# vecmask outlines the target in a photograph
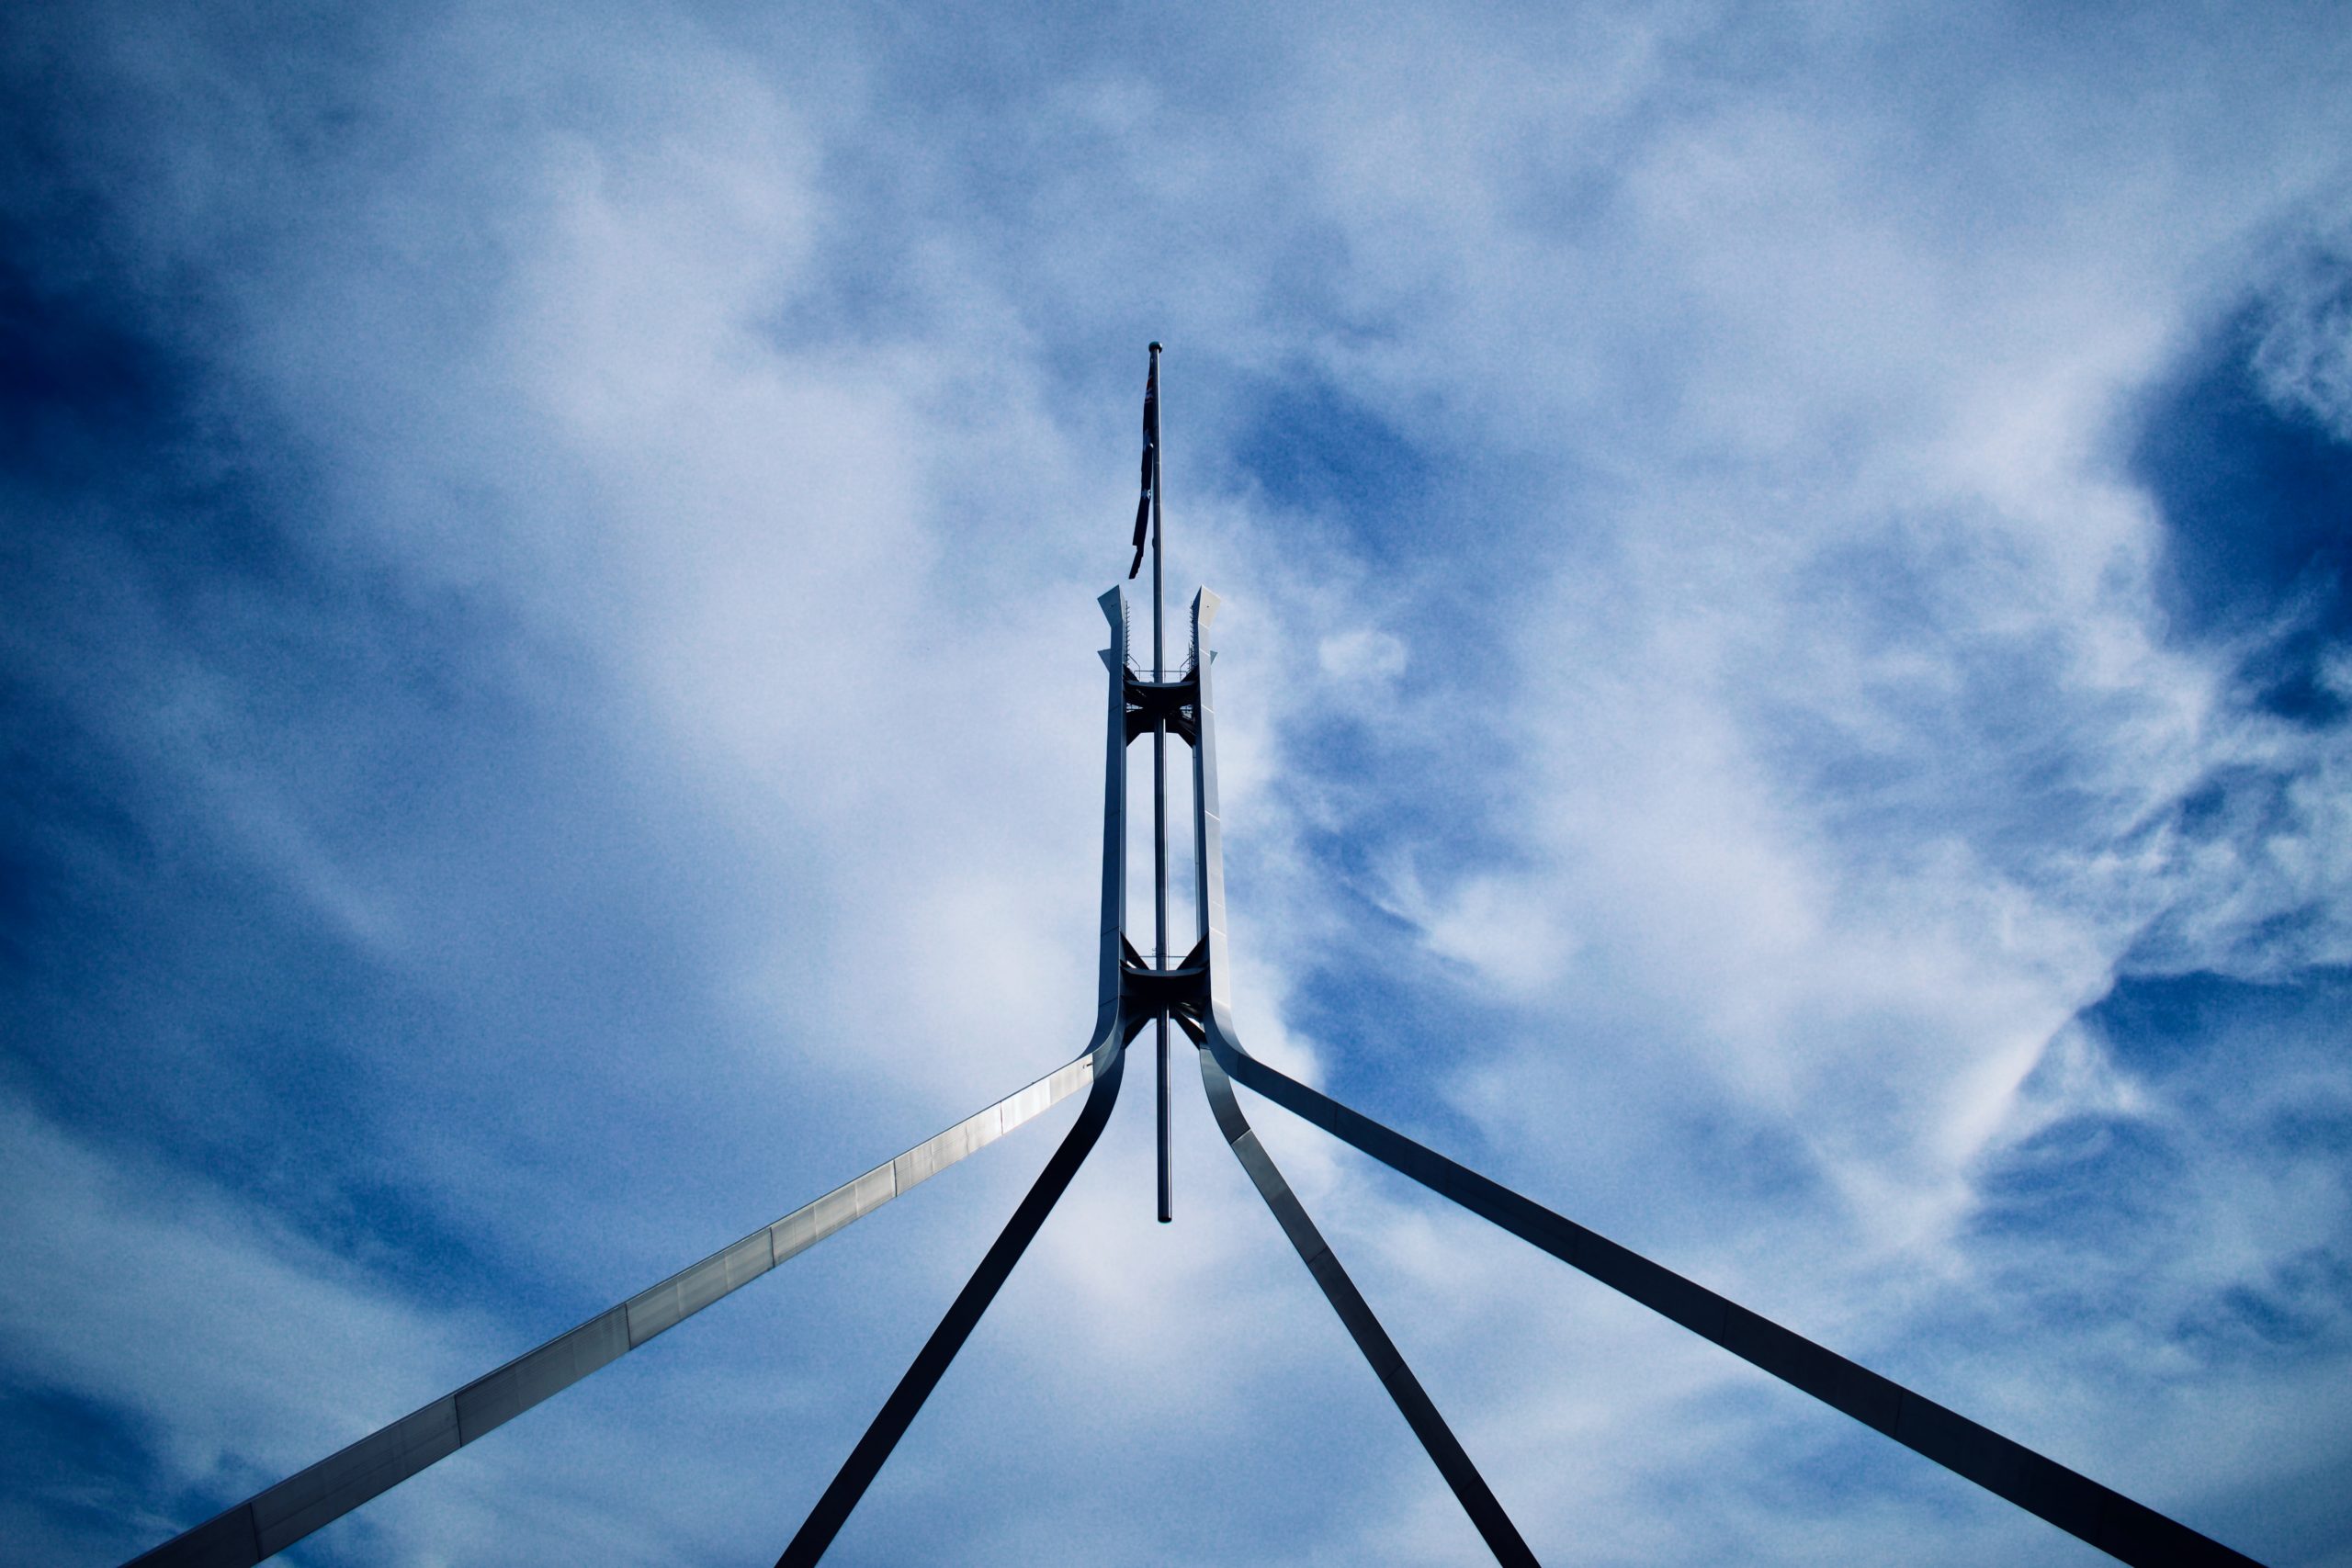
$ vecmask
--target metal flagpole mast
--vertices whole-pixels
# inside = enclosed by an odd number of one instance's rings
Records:
[[[1150,343],[1146,417],[1151,508],[1153,678],[1155,684],[1166,683],[1164,640],[1163,509],[1158,371],[1161,344]],[[1155,723],[1153,743],[1153,795],[1155,911],[1154,966],[1164,971],[1169,965],[1168,933],[1169,875],[1166,798],[1167,722],[1163,716]],[[1170,1161],[1170,1046],[1169,1016],[1163,1010],[1156,1020],[1157,1123],[1157,1219],[1164,1224],[1172,1219]]]

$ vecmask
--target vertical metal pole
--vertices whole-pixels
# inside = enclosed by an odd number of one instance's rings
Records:
[[[1154,967],[1164,970],[1169,964],[1168,936],[1169,873],[1166,809],[1166,725],[1164,717],[1154,726],[1153,792],[1155,908]],[[1153,677],[1155,683],[1165,682],[1164,630],[1163,525],[1161,461],[1164,423],[1157,409],[1158,369],[1161,344],[1150,344],[1150,381],[1155,389],[1151,551],[1153,585]],[[1164,1011],[1156,1019],[1157,1112],[1157,1217],[1163,1224],[1172,1219],[1170,1168],[1170,1048],[1169,1018]]]

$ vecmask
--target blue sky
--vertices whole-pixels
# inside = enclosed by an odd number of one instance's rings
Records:
[[[1101,590],[1125,570],[1144,343],[1164,340],[1171,577],[1215,586],[1239,1022],[1252,1048],[1542,1201],[2268,1562],[2352,1563],[2352,31],[2328,8],[1643,6],[991,12],[894,4],[851,20],[727,6],[141,6],[96,3],[12,17],[0,39],[0,1529],[34,1562],[113,1562],[484,1371],[1068,1059],[1091,1023]],[[835,1548],[832,1562],[1476,1562],[1479,1544],[1179,1080],[1176,1224],[1153,1225],[1144,1083]],[[2099,1558],[1265,1109],[1261,1131],[1545,1562],[2090,1562]],[[1043,1159],[1068,1111],[893,1205],[295,1550],[315,1563],[772,1561]]]

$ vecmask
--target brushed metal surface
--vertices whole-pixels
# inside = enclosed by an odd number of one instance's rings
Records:
[[[251,1502],[260,1554],[267,1557],[450,1453],[459,1446],[456,1395],[444,1397],[255,1495]]]
[[[630,1348],[626,1306],[615,1308],[527,1353],[458,1392],[457,1398],[460,1443],[469,1442],[610,1362]]]
[[[254,1524],[250,1499],[131,1561],[130,1568],[153,1563],[171,1563],[175,1568],[247,1568],[262,1560]]]

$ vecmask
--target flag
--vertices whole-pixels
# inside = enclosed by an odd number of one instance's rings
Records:
[[[1136,553],[1128,579],[1136,578],[1143,561],[1150,519],[1159,442],[1159,419],[1157,402],[1157,382],[1158,344],[1154,344],[1143,410],[1143,447],[1141,462],[1141,492],[1137,505],[1132,543]]]

